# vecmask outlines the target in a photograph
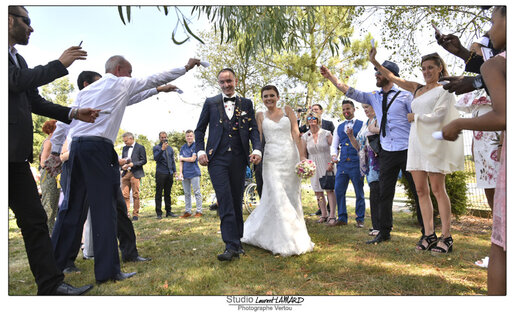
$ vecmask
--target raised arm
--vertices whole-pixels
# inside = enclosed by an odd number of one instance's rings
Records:
[[[348,92],[349,86],[342,82],[340,82],[336,76],[332,74],[326,66],[322,65],[320,69],[320,74],[334,84],[337,89],[344,93],[344,94]]]
[[[377,61],[375,57],[377,52],[374,46],[370,51],[369,56],[369,60],[384,77],[389,80],[393,82],[400,87],[412,93],[414,93],[416,89],[420,84],[416,82],[408,81],[402,78],[396,76],[390,71],[384,67]]]

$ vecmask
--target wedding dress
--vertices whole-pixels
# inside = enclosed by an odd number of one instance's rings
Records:
[[[259,205],[249,216],[244,225],[243,243],[257,246],[283,256],[298,255],[313,250],[314,244],[308,234],[302,210],[300,191],[300,179],[295,172],[295,167],[299,160],[299,154],[291,135],[291,124],[289,119],[284,113],[281,119],[277,122],[270,119],[265,115],[262,124],[262,128],[266,143],[263,156],[263,190]]]

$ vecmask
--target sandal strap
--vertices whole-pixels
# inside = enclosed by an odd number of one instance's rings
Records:
[[[438,239],[435,233],[435,232],[430,235],[426,236],[425,234],[421,239],[416,245],[416,247],[420,250],[427,250],[431,248],[438,243]],[[423,241],[426,241],[427,245],[425,246],[423,245]]]
[[[446,238],[444,238],[441,236],[439,240],[441,242],[447,247],[446,249],[437,245],[431,249],[432,252],[441,253],[447,253],[452,249],[453,243],[453,238],[450,236]]]

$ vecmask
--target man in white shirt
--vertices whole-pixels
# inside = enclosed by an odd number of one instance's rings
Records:
[[[106,75],[78,93],[74,106],[81,108],[86,107],[100,109],[101,115],[94,127],[85,127],[81,124],[72,122],[69,134],[72,138],[69,161],[71,171],[68,191],[65,195],[69,200],[63,202],[62,210],[68,210],[56,222],[57,232],[53,232],[52,241],[58,267],[65,267],[70,252],[77,237],[81,235],[86,212],[82,204],[86,198],[90,205],[90,209],[94,242],[95,266],[95,278],[99,284],[111,280],[123,280],[137,273],[121,273],[116,236],[116,195],[120,185],[120,175],[118,169],[118,157],[113,147],[126,107],[134,95],[146,90],[154,88],[180,77],[200,62],[198,59],[190,59],[186,66],[167,71],[144,78],[131,78],[132,68],[131,64],[121,56],[112,56],[106,63]]]

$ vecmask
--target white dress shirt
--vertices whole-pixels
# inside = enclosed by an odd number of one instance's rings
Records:
[[[80,91],[77,97],[73,107],[100,109],[101,113],[94,123],[89,123],[73,120],[70,126],[70,134],[71,138],[83,136],[95,136],[104,137],[114,143],[116,139],[125,110],[130,101],[133,96],[145,90],[151,89],[174,80],[186,73],[185,67],[181,67],[157,74],[144,78],[117,77],[112,74],[107,73],[104,77]],[[109,113],[103,115],[102,111]]]
[[[69,133],[70,125],[62,122],[58,121],[56,125],[56,128],[51,138],[51,152],[60,153],[63,144],[66,138],[68,139],[68,150],[70,150],[71,136],[70,138]],[[140,102],[159,93],[156,88],[151,88],[153,89],[146,90],[134,95],[130,100],[127,106],[129,106]],[[90,86],[88,85],[86,88]]]

